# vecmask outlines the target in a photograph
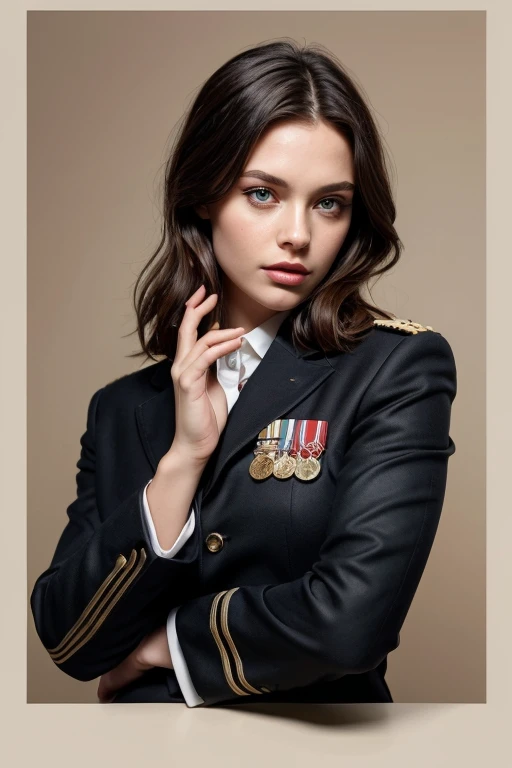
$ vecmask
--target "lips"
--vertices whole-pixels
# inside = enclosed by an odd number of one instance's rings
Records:
[[[293,264],[282,262],[264,268],[264,269],[278,271],[283,271],[290,272],[296,274],[309,274],[309,272],[303,265],[299,264]]]
[[[273,269],[267,268],[262,271],[267,271],[267,276],[275,283],[291,286],[296,286],[301,284],[306,280],[307,274],[296,271],[291,271],[282,269]]]

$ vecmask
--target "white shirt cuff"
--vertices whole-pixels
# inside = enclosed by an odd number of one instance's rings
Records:
[[[190,707],[194,707],[204,703],[204,701],[198,694],[191,679],[178,639],[176,631],[176,614],[179,608],[179,606],[171,610],[166,625],[167,635],[170,653],[173,666],[177,680],[186,703]]]
[[[173,558],[180,550],[193,533],[195,528],[195,524],[194,505],[192,505],[190,514],[186,522],[173,546],[167,550],[163,550],[159,544],[154,524],[149,507],[147,497],[147,488],[152,481],[151,479],[144,488],[143,497],[143,503],[146,521],[148,525],[151,543],[156,554],[165,558]]]

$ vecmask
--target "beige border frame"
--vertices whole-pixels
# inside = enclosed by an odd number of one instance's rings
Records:
[[[26,61],[26,10],[45,10],[44,3],[34,1],[28,8],[23,2],[3,2],[1,30],[5,61],[1,71],[4,101],[2,167],[9,180],[2,195],[4,246],[2,250],[4,375],[1,380],[6,428],[2,445],[2,456],[5,530],[2,563],[4,694],[7,752],[13,764],[88,765],[94,762],[130,765],[184,756],[188,764],[206,757],[210,764],[254,764],[270,757],[267,751],[260,755],[261,736],[269,735],[273,719],[264,717],[265,709],[252,713],[181,709],[170,717],[168,708],[159,704],[121,708],[26,704],[26,558],[20,555],[26,531],[26,420],[25,415],[26,361],[25,283],[26,111],[25,91]],[[301,705],[288,705],[288,715],[280,717],[274,759],[279,760],[279,747],[294,744],[294,764],[309,765],[312,757],[320,757],[327,766],[346,755],[372,755],[379,766],[404,764],[431,765],[436,758],[442,764],[503,765],[509,753],[508,682],[510,675],[508,592],[506,584],[511,582],[509,553],[510,529],[508,465],[510,410],[501,406],[501,393],[506,404],[510,381],[505,292],[512,272],[505,243],[510,214],[506,206],[509,194],[505,171],[511,151],[507,131],[509,79],[511,50],[508,31],[511,27],[512,7],[506,0],[420,4],[413,1],[389,3],[322,3],[323,10],[487,10],[488,58],[488,336],[488,541],[488,703],[471,705],[346,705],[340,720],[327,715],[316,725],[301,725]],[[201,4],[187,3],[187,10],[270,9],[267,0],[252,4],[225,2],[220,6],[204,0]],[[319,4],[295,1],[271,4],[275,10],[319,10]],[[80,3],[53,2],[52,10],[108,9],[84,0]],[[109,2],[108,10],[141,10],[137,3]],[[184,4],[153,1],[151,10],[184,9]],[[226,728],[226,718],[238,718]],[[204,729],[199,740],[197,728]],[[365,719],[370,727],[360,727]]]

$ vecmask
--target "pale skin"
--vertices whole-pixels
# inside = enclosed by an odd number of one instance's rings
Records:
[[[352,152],[346,139],[331,125],[322,121],[313,126],[294,120],[286,120],[273,125],[264,133],[245,163],[244,172],[225,197],[213,204],[196,206],[197,215],[211,220],[213,249],[221,271],[229,328],[211,330],[198,339],[197,330],[202,317],[212,311],[218,298],[217,294],[206,295],[204,284],[189,298],[179,332],[177,352],[172,374],[177,402],[187,404],[181,411],[173,447],[193,456],[201,466],[213,451],[227,420],[227,403],[224,391],[215,376],[205,374],[212,362],[240,347],[243,334],[260,325],[277,312],[292,309],[306,299],[328,272],[347,234],[351,222],[353,189],[342,188],[355,183]],[[110,702],[117,691],[153,667],[173,668],[165,625],[145,637],[136,649],[115,668],[100,677],[98,697],[101,703]],[[293,286],[274,283],[263,268],[280,261],[301,262],[310,272],[300,285]],[[280,180],[271,182],[247,171],[264,172]],[[342,183],[342,187],[321,192],[321,187]],[[147,488],[148,503],[151,509],[151,493],[156,480]],[[197,425],[201,425],[202,435],[198,435]]]

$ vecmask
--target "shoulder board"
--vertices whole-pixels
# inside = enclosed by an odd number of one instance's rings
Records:
[[[404,333],[414,334],[425,331],[435,331],[431,326],[424,326],[409,319],[404,319],[396,318],[392,320],[388,319],[374,319],[374,326],[381,327],[387,329]]]

